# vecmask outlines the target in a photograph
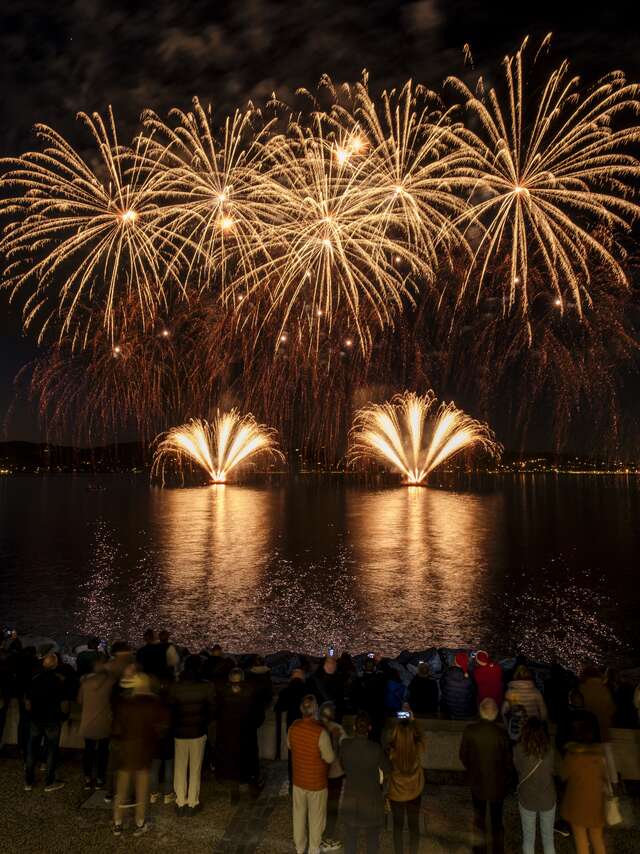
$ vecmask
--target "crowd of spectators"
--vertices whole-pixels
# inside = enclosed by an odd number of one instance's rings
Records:
[[[421,807],[429,742],[420,718],[439,717],[468,722],[461,739],[460,758],[467,773],[474,810],[474,851],[504,852],[502,813],[505,796],[515,788],[521,816],[524,854],[533,854],[538,819],[545,854],[554,854],[554,833],[572,834],[578,854],[605,852],[604,832],[607,810],[619,783],[610,734],[613,726],[637,726],[640,689],[591,664],[578,677],[556,664],[542,669],[521,659],[499,664],[484,651],[428,651],[424,656],[404,654],[393,660],[375,656],[326,655],[317,665],[303,655],[288,660],[289,681],[275,691],[273,671],[261,656],[227,656],[217,645],[193,655],[172,642],[168,632],[148,629],[138,650],[121,641],[108,648],[93,637],[77,652],[74,665],[49,645],[45,650],[23,645],[14,634],[6,638],[0,651],[0,736],[11,698],[18,700],[18,743],[25,767],[24,791],[30,793],[37,783],[37,768],[44,769],[44,791],[51,794],[66,784],[56,776],[61,729],[75,702],[79,707],[78,733],[83,740],[82,767],[86,792],[100,790],[113,806],[112,833],[123,835],[125,807],[133,806],[135,837],[149,831],[148,802],[173,805],[180,819],[199,812],[203,764],[228,786],[232,802],[239,802],[241,785],[256,799],[263,787],[257,734],[272,704],[276,715],[278,752],[286,728],[295,849],[300,854],[341,849],[355,854],[359,834],[364,834],[368,853],[377,852],[386,812],[391,814],[395,854],[403,853],[406,825],[410,854],[419,851]]]

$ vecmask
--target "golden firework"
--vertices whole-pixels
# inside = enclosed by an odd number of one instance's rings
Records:
[[[486,451],[496,453],[498,448],[487,425],[475,420],[460,410],[452,403],[438,405],[434,392],[430,391],[423,397],[409,392],[397,396],[390,402],[365,406],[356,413],[351,436],[350,458],[352,462],[364,457],[375,457],[392,466],[403,475],[407,484],[422,485],[430,472],[465,449],[479,445]]]
[[[152,180],[145,177],[138,167],[144,143],[139,141],[134,152],[120,145],[111,108],[105,122],[98,113],[78,115],[89,130],[97,149],[97,165],[90,165],[59,133],[44,125],[36,125],[37,136],[44,142],[44,149],[3,161],[9,168],[3,176],[3,184],[19,192],[0,201],[0,211],[14,216],[0,241],[0,248],[7,260],[4,285],[13,297],[19,292],[28,291],[24,309],[25,328],[38,319],[40,323],[39,342],[52,322],[60,320],[59,339],[70,335],[86,344],[92,324],[98,317],[112,336],[120,308],[134,296],[140,304],[143,324],[153,319],[159,304],[163,304],[167,246],[171,243],[171,233],[157,229],[158,203]],[[79,310],[90,305],[91,313]]]
[[[533,101],[528,95],[525,68],[526,38],[519,50],[503,61],[506,91],[503,99],[493,87],[486,92],[480,78],[476,95],[461,81],[452,77],[447,81],[462,98],[478,129],[477,133],[458,124],[455,129],[467,150],[468,161],[461,174],[466,174],[468,191],[474,195],[474,205],[451,224],[458,229],[476,225],[482,229],[473,260],[462,283],[461,296],[474,279],[478,293],[489,271],[508,257],[510,264],[504,306],[510,308],[519,300],[523,314],[528,310],[528,274],[532,263],[544,270],[558,299],[563,300],[563,291],[567,289],[581,314],[584,301],[589,303],[590,261],[605,265],[613,281],[626,286],[628,278],[619,259],[622,248],[599,239],[593,228],[602,224],[608,234],[627,230],[640,209],[631,199],[631,186],[640,174],[639,162],[626,149],[640,141],[640,127],[623,127],[615,118],[624,111],[638,112],[639,86],[627,82],[621,72],[611,72],[590,90],[582,90],[578,76],[571,76],[567,60],[551,73]]]
[[[160,474],[164,483],[166,464],[177,462],[181,469],[186,464],[195,464],[205,471],[213,483],[224,483],[228,480],[229,474],[241,464],[261,453],[266,453],[275,456],[282,456],[276,445],[275,432],[259,424],[252,415],[240,416],[236,409],[218,415],[211,424],[204,420],[192,419],[188,423],[170,430],[159,438],[155,453],[152,471],[154,475]]]

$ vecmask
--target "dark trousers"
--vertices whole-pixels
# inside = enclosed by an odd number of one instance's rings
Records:
[[[24,701],[19,700],[19,711],[18,732],[17,736],[20,753],[26,764],[30,737],[30,730],[31,722],[29,713],[25,706]]]
[[[421,796],[411,801],[398,801],[390,800],[391,809],[393,820],[393,832],[394,850],[395,854],[403,854],[404,850],[403,843],[403,838],[405,819],[406,814],[409,830],[409,854],[417,854],[419,846],[419,821]]]
[[[494,854],[504,854],[503,805],[503,801],[491,801],[481,800],[472,795],[474,818],[474,843],[472,848],[473,854],[486,854],[490,852]],[[491,824],[491,833],[487,833],[486,821],[487,809],[489,809]]]
[[[336,778],[328,778],[327,816],[324,836],[327,839],[335,839],[335,834],[338,816],[339,803],[343,784],[344,776]]]
[[[365,828],[361,829],[356,827],[344,826],[344,854],[356,854],[357,850],[358,836],[361,831],[365,836],[367,854],[378,854],[379,850],[379,842],[380,828],[376,827],[372,828]]]
[[[37,723],[32,721],[30,727],[25,775],[27,785],[33,785],[35,781],[35,766],[38,759],[39,747],[43,738],[45,742],[47,768],[45,782],[47,786],[55,781],[55,774],[61,729],[60,725],[54,724],[50,725]]]
[[[106,781],[107,768],[109,753],[109,738],[97,739],[90,739],[86,738],[83,754],[83,773],[86,778],[93,779],[94,762],[96,770],[96,779],[102,783]]]

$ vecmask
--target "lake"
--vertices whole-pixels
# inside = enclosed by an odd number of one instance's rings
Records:
[[[636,629],[640,604],[640,477],[535,475],[464,479],[431,488],[409,488],[387,484],[368,488],[345,477],[302,476],[251,484],[165,489],[149,485],[145,475],[61,476],[8,476],[0,479],[0,620],[4,626],[59,638],[88,632],[111,640],[122,638],[138,643],[146,625],[169,628],[176,640],[194,648],[219,641],[229,651],[274,651],[285,648],[321,654],[330,643],[353,652],[373,650],[388,654],[435,645],[469,646],[503,654],[520,651],[545,661],[554,657],[574,668],[589,656],[627,666],[640,662],[640,636]]]

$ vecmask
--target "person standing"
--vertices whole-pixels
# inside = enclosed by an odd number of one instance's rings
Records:
[[[146,814],[149,791],[150,771],[158,740],[168,728],[169,721],[163,705],[151,689],[151,679],[146,673],[136,673],[122,678],[125,693],[121,694],[116,703],[112,731],[115,749],[116,787],[113,816],[113,834],[121,837],[123,830],[123,807],[133,786],[135,793],[135,837],[141,836],[149,830]]]
[[[341,815],[344,832],[344,854],[356,854],[359,833],[363,832],[365,836],[367,854],[378,854],[380,831],[384,824],[384,797],[381,778],[389,776],[391,765],[380,744],[369,739],[371,725],[368,715],[361,713],[355,719],[355,737],[343,739],[340,746],[340,759],[345,775],[341,808]]]
[[[352,703],[357,712],[365,712],[370,719],[371,727],[369,737],[376,741],[380,742],[385,722],[385,700],[386,678],[374,654],[370,653],[365,661],[363,671],[360,677],[354,681],[352,692]]]
[[[113,672],[103,662],[97,661],[93,672],[81,678],[77,701],[81,708],[79,735],[84,739],[83,766],[85,789],[91,789],[94,780],[97,789],[102,789],[106,782],[109,753],[109,743],[112,721],[112,691],[117,679]]]
[[[474,718],[477,712],[475,684],[469,673],[468,655],[462,652],[455,655],[453,666],[443,676],[441,682],[441,702],[442,710],[445,716],[455,720],[468,720]]]
[[[328,791],[327,818],[322,847],[328,850],[336,843],[336,831],[338,815],[338,810],[344,778],[344,771],[339,756],[340,743],[345,736],[345,731],[341,725],[335,721],[335,705],[330,701],[323,703],[319,710],[320,721],[326,728],[330,736],[333,750],[336,757],[328,770]]]
[[[307,680],[307,692],[314,695],[319,705],[329,700],[335,704],[335,720],[341,723],[344,712],[345,700],[345,680],[343,674],[338,671],[335,657],[327,655],[320,666]]]
[[[387,742],[387,750],[391,767],[389,778],[388,796],[393,817],[393,830],[394,854],[404,854],[403,839],[405,819],[406,814],[409,831],[409,854],[417,854],[419,846],[419,824],[420,806],[424,782],[423,760],[425,747],[424,736],[412,719],[396,720]]]
[[[610,688],[606,683],[601,669],[596,666],[588,666],[582,672],[579,686],[584,702],[585,709],[593,714],[598,721],[599,733],[607,763],[607,767],[610,783],[615,786],[618,782],[618,774],[612,747],[610,731],[612,727],[616,708]]]
[[[168,695],[171,712],[174,741],[174,766],[173,785],[176,797],[176,810],[179,816],[196,814],[200,807],[199,799],[202,766],[209,724],[213,720],[215,712],[215,693],[212,684],[201,681],[200,674],[200,660],[198,656],[191,655],[186,658],[184,669],[179,681],[170,685]]]
[[[514,750],[514,764],[519,777],[517,791],[523,834],[523,854],[535,854],[536,822],[539,815],[544,854],[555,854],[554,827],[556,808],[556,791],[553,777],[554,765],[554,750],[545,723],[536,717],[529,717],[524,724],[520,740]]]
[[[542,695],[535,685],[531,671],[523,665],[519,665],[516,669],[513,680],[508,683],[502,710],[503,716],[508,717],[511,711],[520,705],[524,708],[527,717],[537,717],[545,722],[548,718],[548,712]]]
[[[475,657],[475,664],[473,672],[473,678],[476,685],[477,699],[479,705],[484,699],[489,698],[493,699],[499,709],[503,701],[504,692],[503,677],[503,669],[500,664],[491,660],[488,653],[483,650],[479,650]]]
[[[101,652],[99,648],[100,643],[99,638],[94,636],[88,639],[86,647],[77,654],[76,661],[76,668],[78,679],[93,672],[97,663],[105,660],[105,656]]]
[[[427,662],[421,661],[418,666],[417,672],[408,687],[408,699],[409,705],[413,713],[417,717],[437,717],[439,701],[439,691],[437,681],[431,678],[429,666]]]
[[[221,780],[231,784],[231,799],[233,803],[239,799],[239,784],[248,783],[253,797],[257,797],[261,789],[258,731],[264,720],[265,714],[262,694],[251,684],[245,681],[243,669],[233,668],[229,674],[228,682],[219,693],[217,699],[217,716],[215,762],[216,777]]]
[[[494,700],[487,698],[479,705],[480,720],[467,726],[463,734],[459,755],[461,761],[467,772],[472,797],[474,817],[474,842],[472,850],[476,854],[484,854],[487,846],[486,818],[488,808],[491,821],[491,834],[488,840],[495,854],[504,854],[503,805],[506,796],[512,764],[509,740],[505,731],[496,721],[498,709]]]
[[[577,854],[589,854],[590,849],[594,854],[606,854],[603,830],[605,823],[605,794],[608,783],[606,760],[603,745],[595,742],[595,733],[587,721],[581,726],[577,726],[577,741],[567,744],[562,769],[562,778],[567,782],[561,806],[561,815],[570,824],[576,848]]]
[[[293,838],[297,854],[320,854],[322,838],[325,827],[328,793],[328,769],[335,759],[329,732],[318,720],[318,705],[314,695],[309,694],[304,697],[301,706],[301,719],[293,722],[288,733],[288,744],[292,757]],[[337,843],[334,848],[327,848],[322,850],[336,850],[341,846]]]
[[[42,740],[45,740],[47,754],[46,765],[45,792],[53,792],[63,787],[65,783],[55,778],[62,722],[66,716],[65,679],[57,672],[58,660],[56,653],[50,652],[45,655],[42,662],[42,669],[31,681],[26,692],[25,707],[30,717],[30,723],[25,770],[25,791],[31,791],[35,783],[35,767],[38,753]]]

